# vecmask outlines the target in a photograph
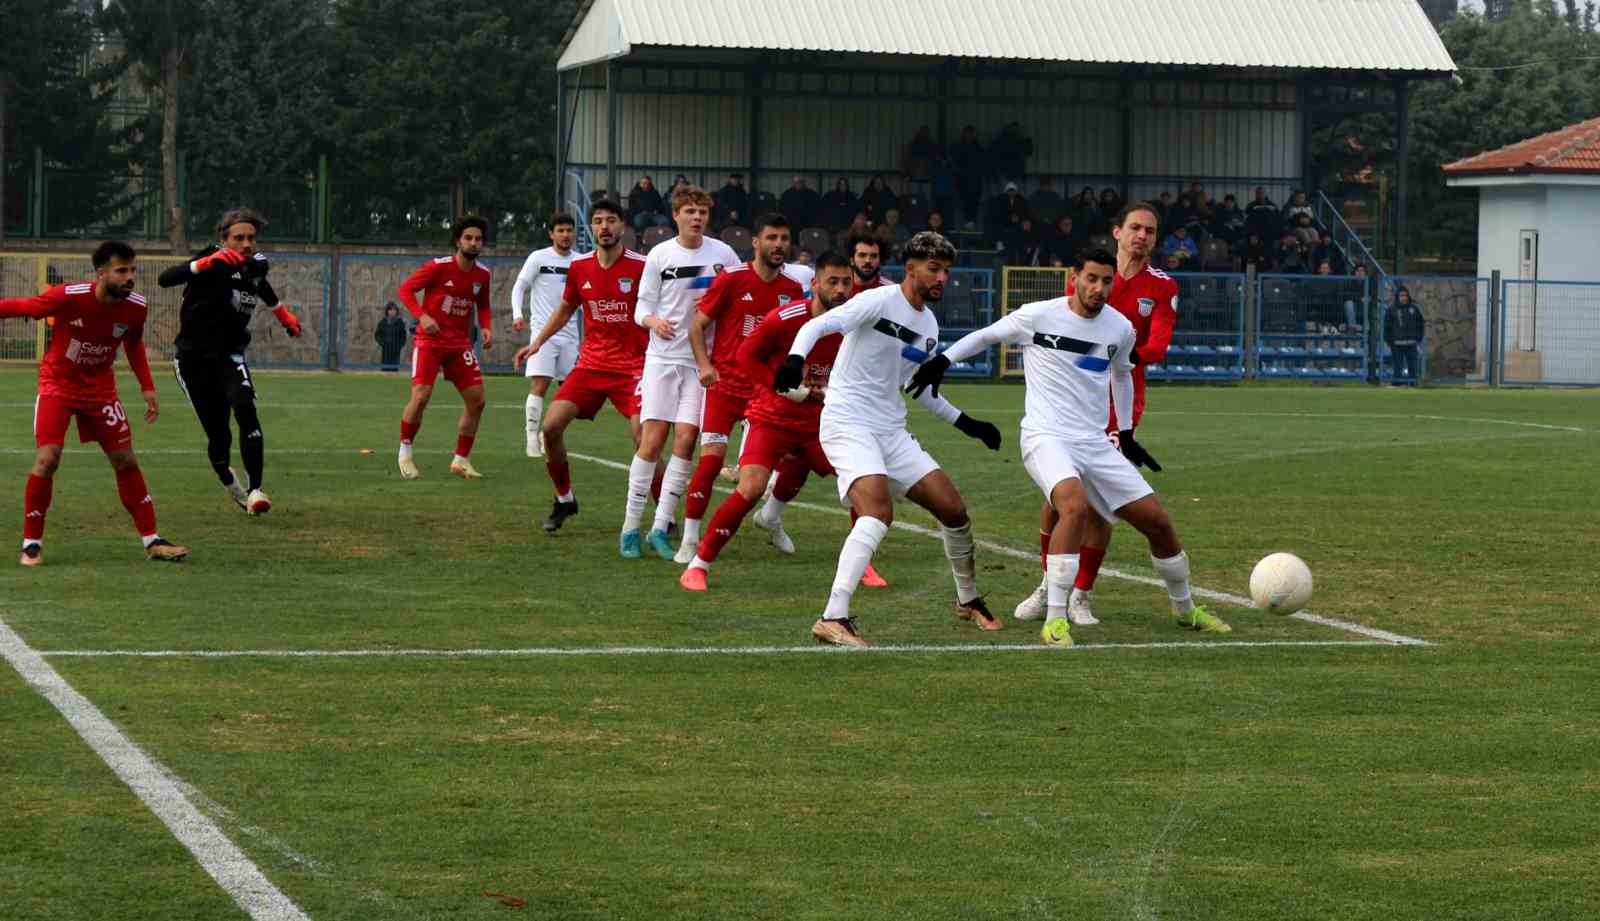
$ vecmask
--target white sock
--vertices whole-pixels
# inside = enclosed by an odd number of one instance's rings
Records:
[[[143,535],[141,539],[143,546],[147,549],[160,538],[159,534]]]
[[[410,460],[412,457],[413,445],[409,442],[401,442],[399,446],[399,459],[404,460]]]
[[[1047,622],[1066,617],[1068,598],[1079,568],[1080,558],[1077,553],[1069,554],[1048,554],[1046,563]]]
[[[865,516],[858,518],[848,535],[840,553],[835,577],[823,619],[843,619],[848,617],[850,600],[877,548],[888,531],[888,525],[879,519]]]
[[[40,547],[42,550],[42,541],[37,539],[24,539],[22,542],[22,549],[25,550],[31,547]]]
[[[459,454],[454,454],[452,460],[452,465],[464,465],[469,463],[468,458],[465,457]]]
[[[688,568],[692,569],[709,570],[710,563],[701,558],[698,554],[691,561]]]
[[[1174,613],[1180,615],[1187,615],[1194,607],[1189,583],[1190,569],[1189,562],[1185,552],[1181,551],[1175,556],[1164,560],[1151,556],[1153,567],[1165,583]]]
[[[758,513],[758,517],[769,526],[781,523],[784,509],[787,503],[770,496]]]
[[[966,604],[977,598],[976,579],[975,552],[970,522],[958,528],[953,529],[946,527],[941,529],[945,553],[956,585],[958,603]]]
[[[691,460],[674,455],[669,461],[663,478],[660,499],[657,504],[652,530],[666,531],[673,521],[680,501],[694,470]]]
[[[1090,598],[1092,592],[1073,587],[1069,601],[1074,603],[1084,601]]]
[[[636,455],[632,458],[629,469],[628,489],[622,530],[625,532],[639,528],[645,506],[650,497],[650,490],[656,466],[655,462],[643,459]]]
[[[556,495],[557,501],[570,504],[575,502],[575,494],[570,490],[565,493]]]
[[[701,519],[685,519],[683,523],[682,532],[682,546],[697,546],[699,542],[701,523]]]
[[[529,393],[525,401],[525,428],[527,435],[534,436],[539,432],[542,413],[543,398]]]

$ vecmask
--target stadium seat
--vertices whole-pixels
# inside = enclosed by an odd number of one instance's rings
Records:
[[[1299,286],[1292,280],[1284,278],[1264,279],[1261,285],[1261,329],[1270,332],[1301,332],[1303,308]]]
[[[751,200],[752,214],[748,217],[751,222],[756,218],[769,213],[777,212],[779,208],[777,197],[769,192],[762,191],[755,194]]]
[[[621,235],[621,244],[626,249],[639,250],[639,243],[638,236],[633,227],[625,225]]]
[[[1208,271],[1233,271],[1233,258],[1227,242],[1218,238],[1212,237],[1206,241],[1202,251],[1200,269]]]
[[[914,231],[925,228],[930,210],[926,198],[922,195],[913,193],[902,197],[899,202],[900,222]]]
[[[640,242],[642,248],[641,251],[646,253],[659,243],[676,235],[676,229],[666,226],[652,226],[647,228]]]
[[[1090,248],[1101,248],[1115,255],[1116,251],[1116,244],[1114,238],[1108,234],[1097,234],[1089,238],[1088,242]]]
[[[751,233],[748,229],[735,225],[731,225],[723,229],[720,235],[722,241],[730,246],[741,259],[748,260],[753,257],[753,246]]]
[[[817,227],[811,227],[800,231],[796,239],[799,248],[809,250],[816,256],[833,249],[831,234],[824,229]]]

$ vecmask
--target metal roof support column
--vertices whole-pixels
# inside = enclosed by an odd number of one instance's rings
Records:
[[[745,73],[745,90],[747,98],[747,111],[749,138],[748,143],[748,162],[747,171],[749,175],[748,193],[752,201],[759,191],[759,177],[761,166],[760,132],[761,120],[761,94],[759,84],[762,71],[756,68],[752,68]],[[742,216],[747,224],[751,224],[754,214]]]
[[[1119,106],[1120,126],[1120,193],[1123,200],[1128,201],[1130,188],[1131,154],[1131,136],[1132,116],[1131,107],[1126,101]]]
[[[556,155],[555,186],[552,211],[564,210],[565,165],[567,152],[566,111],[566,96],[564,71],[556,70],[556,92],[555,151]],[[581,83],[581,69],[579,75]]]
[[[1407,190],[1409,118],[1409,82],[1401,77],[1396,88],[1397,130],[1397,146],[1396,187],[1397,213],[1394,231],[1395,247],[1394,275],[1404,274],[1404,256],[1407,216]]]
[[[607,121],[607,184],[606,189],[607,197],[620,202],[620,193],[617,188],[618,115],[617,110],[617,82],[618,66],[614,60],[606,63],[605,97]]]
[[[1314,122],[1314,108],[1308,104],[1308,82],[1304,77],[1296,81],[1296,108],[1300,121],[1299,132],[1301,175],[1301,187],[1306,190],[1309,199],[1313,200],[1321,178],[1316,173],[1312,151],[1312,134]]]

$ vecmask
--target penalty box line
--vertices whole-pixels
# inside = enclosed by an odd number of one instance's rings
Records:
[[[1301,621],[1332,628],[1393,645],[1416,646],[1433,645],[1430,641],[1301,610],[1288,616]],[[1194,595],[1240,607],[1254,609],[1253,601],[1237,594],[1191,585],[1191,591]],[[1013,558],[1036,561],[1038,555],[985,539],[977,539],[973,542],[983,549]],[[1101,567],[1101,574],[1128,581],[1164,588],[1166,583],[1156,578],[1109,567]],[[890,527],[932,538],[943,539],[939,531],[895,519]],[[606,458],[569,451],[569,456],[626,472],[629,466]],[[841,516],[849,514],[843,509],[804,501],[793,501],[786,505]],[[717,486],[716,491],[724,494],[732,492],[729,487]]]

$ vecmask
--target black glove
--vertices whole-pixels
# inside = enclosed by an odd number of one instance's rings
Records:
[[[997,450],[1001,447],[1002,437],[998,428],[991,423],[973,418],[962,412],[953,425],[963,434],[980,441],[991,450]]]
[[[1139,353],[1138,349],[1136,347],[1130,350],[1129,359],[1132,366],[1136,367],[1144,363],[1144,360]]]
[[[268,274],[270,267],[268,259],[264,253],[256,252],[244,266],[242,270],[246,278],[259,278],[264,277]]]
[[[915,398],[920,397],[923,391],[931,387],[933,396],[938,397],[940,384],[951,362],[944,354],[934,356],[919,366],[904,389]]]
[[[792,390],[801,385],[804,377],[804,357],[792,354],[787,356],[783,364],[775,372],[773,382],[773,391],[780,393]]]
[[[1118,432],[1118,442],[1120,450],[1124,455],[1135,467],[1144,466],[1155,472],[1159,472],[1163,469],[1159,462],[1152,456],[1135,440],[1133,430],[1129,429]]]

